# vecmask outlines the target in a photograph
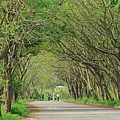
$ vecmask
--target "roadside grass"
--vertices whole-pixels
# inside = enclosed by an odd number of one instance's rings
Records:
[[[84,97],[81,99],[75,99],[77,100],[70,98],[66,100],[70,102],[81,103],[90,104],[103,105],[104,106],[105,105],[113,107],[118,106],[116,107],[120,106],[120,101],[116,100],[112,101],[105,101],[99,100],[97,101],[92,98],[88,98]]]
[[[20,100],[20,101],[12,103],[11,112],[12,113],[5,113],[3,112],[4,110],[4,106],[2,105],[2,117],[0,117],[0,120],[18,120],[23,117],[27,116],[29,112],[29,110],[25,104],[26,100],[21,101],[23,100]]]
[[[1,118],[0,116],[0,120],[18,120],[22,117],[16,114],[7,113],[3,113],[2,116]]]

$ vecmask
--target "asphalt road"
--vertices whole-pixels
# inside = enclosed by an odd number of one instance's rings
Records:
[[[36,101],[31,103],[29,103],[35,106],[39,107],[42,109],[38,112],[35,112],[34,114],[36,118],[36,120],[120,120],[120,109],[103,108],[87,106],[88,105],[83,105],[71,103],[59,101]]]

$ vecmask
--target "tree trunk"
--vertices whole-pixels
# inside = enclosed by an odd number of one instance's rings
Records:
[[[0,87],[0,118],[2,116],[1,109],[2,100],[1,96],[3,93],[3,87]]]
[[[2,116],[1,109],[1,99],[0,102],[0,118]]]
[[[6,113],[11,111],[11,100],[12,96],[11,95],[12,91],[11,93],[12,89],[12,81],[11,70],[8,70],[7,74],[8,72],[7,77],[8,75],[8,82],[5,87],[5,94],[4,92],[5,96],[5,103],[4,112]]]
[[[12,60],[13,60],[11,56],[10,50],[6,51],[6,54],[4,56],[4,60],[3,58],[4,62],[4,78],[6,81],[6,86],[4,88],[4,93],[5,101],[4,112],[7,113],[11,111],[11,105],[12,91],[12,68],[13,70],[12,65]]]
[[[82,82],[78,83],[78,90],[79,98],[82,99],[82,95],[83,97],[82,92],[82,83],[80,83]]]

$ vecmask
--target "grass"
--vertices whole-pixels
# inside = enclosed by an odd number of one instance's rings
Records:
[[[112,107],[116,106],[120,106],[120,101],[116,100],[112,101],[104,101],[100,100],[96,101],[92,98],[88,98],[84,97],[81,99],[77,99],[75,100],[71,98],[67,99],[67,101],[72,102],[79,103],[92,104],[105,105],[110,106],[114,106]]]
[[[25,101],[17,101],[19,102],[12,103],[11,112],[12,113],[5,113],[3,112],[4,110],[4,106],[2,106],[2,113],[2,117],[0,117],[0,120],[18,120],[23,117],[28,115],[29,111],[29,110],[25,104]]]
[[[3,113],[1,118],[0,116],[0,120],[18,120],[22,117],[16,114],[6,113],[8,114],[4,113]]]

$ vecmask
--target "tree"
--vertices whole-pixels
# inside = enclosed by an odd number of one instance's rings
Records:
[[[3,79],[8,80],[8,83],[6,84],[4,93],[5,99],[5,112],[10,112],[11,108],[12,90],[13,77],[14,79],[15,75],[19,75],[19,77],[21,80],[26,71],[29,59],[30,53],[35,54],[34,51],[37,51],[34,49],[37,42],[37,46],[40,42],[40,40],[35,40],[33,39],[36,34],[35,33],[36,29],[39,25],[34,22],[34,16],[33,18],[34,13],[34,9],[29,9],[29,8],[25,2],[13,0],[11,1],[0,1],[0,8],[1,14],[0,25],[1,23],[0,30],[1,34],[0,38],[1,44],[0,59],[3,60],[4,65],[3,69],[4,71],[3,72],[4,76]],[[25,58],[27,62],[23,63],[23,61]],[[26,65],[25,67],[22,65]],[[31,51],[28,50],[32,49],[31,50]],[[27,55],[27,60],[26,58]]]
[[[119,99],[119,72],[118,68],[119,64],[119,31],[117,26],[119,26],[118,17],[119,16],[115,11],[111,11],[107,3],[110,1],[75,1],[78,3],[74,4],[68,3],[69,4],[65,3],[59,8],[54,10],[54,14],[51,20],[51,25],[48,32],[50,37],[54,40],[55,45],[51,48],[57,52],[65,58],[69,58],[66,60],[76,61],[85,72],[87,68],[87,73],[89,77],[84,77],[86,81],[91,81],[88,83],[93,83],[90,89],[91,93],[97,93],[97,89],[101,96],[103,100],[104,99],[108,100]],[[114,94],[112,96],[110,93],[111,90]],[[83,69],[82,66],[86,66]],[[58,46],[57,48],[54,46]],[[87,82],[87,86],[89,85]],[[101,93],[105,93],[104,95]]]
[[[42,51],[42,52],[37,55],[38,56],[33,56],[31,59],[29,67],[27,72],[25,76],[24,75],[23,83],[24,85],[22,89],[23,90],[21,96],[21,97],[25,98],[26,97],[31,97],[31,98],[35,97],[35,92],[34,94],[35,90],[40,94],[40,95],[36,97],[40,97],[40,96],[43,92],[45,89],[49,89],[53,92],[55,87],[55,83],[54,81],[55,75],[53,74],[54,72],[54,68],[52,68],[52,65],[56,63],[56,59],[55,59],[53,54],[51,53],[47,53],[49,52]]]

